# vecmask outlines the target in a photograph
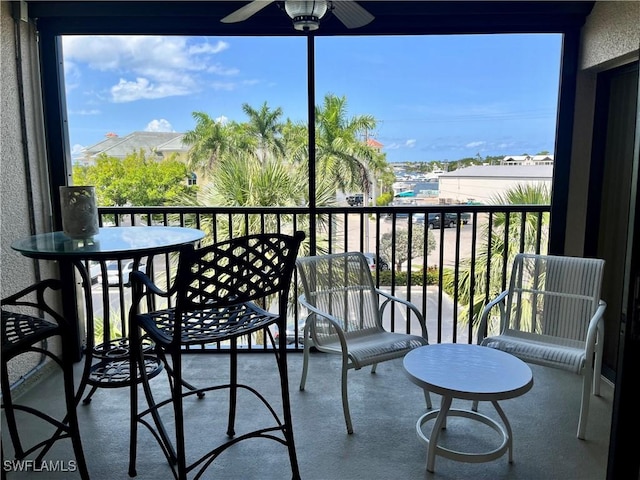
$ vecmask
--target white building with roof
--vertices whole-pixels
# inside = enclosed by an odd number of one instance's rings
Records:
[[[498,166],[473,166],[441,174],[439,178],[439,197],[440,203],[462,204],[471,202],[490,203],[495,196],[503,193],[519,184],[545,184],[550,192],[553,178],[553,165],[502,165]]]
[[[184,134],[175,132],[157,132],[137,131],[121,137],[112,133],[108,134],[105,139],[91,146],[87,147],[83,150],[83,157],[78,160],[87,165],[93,164],[99,155],[104,154],[110,157],[123,158],[130,154],[141,150],[145,151],[147,155],[155,156],[158,160],[166,158],[173,153],[184,154],[188,153],[189,147],[182,142]]]
[[[504,157],[501,163],[503,165],[546,165],[553,165],[554,159],[554,155],[511,155]]]

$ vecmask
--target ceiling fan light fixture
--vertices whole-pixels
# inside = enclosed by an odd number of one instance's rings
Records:
[[[286,0],[284,7],[287,14],[292,20],[294,28],[301,31],[310,31],[319,29],[320,21],[329,9],[327,0]]]

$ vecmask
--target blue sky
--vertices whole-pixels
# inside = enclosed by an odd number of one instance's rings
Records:
[[[491,35],[396,37],[316,37],[316,104],[320,104],[326,92],[347,98],[348,116],[371,114],[379,121],[376,130],[368,133],[384,145],[383,151],[390,162],[411,161],[455,160],[471,156],[534,154],[545,150],[553,153],[562,37],[558,35]],[[307,122],[305,37],[220,37],[84,36],[63,38],[63,45],[70,142],[75,156],[84,147],[100,142],[109,131],[122,136],[144,130],[184,132],[195,127],[191,112],[202,111],[214,118],[244,121],[243,102],[257,109],[265,102],[272,108],[282,107],[284,118]]]

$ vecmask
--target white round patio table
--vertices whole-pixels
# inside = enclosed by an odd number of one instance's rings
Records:
[[[533,384],[532,371],[526,363],[512,355],[502,351],[483,346],[464,344],[435,344],[417,348],[409,352],[404,358],[403,363],[406,373],[411,381],[425,390],[442,396],[440,409],[426,413],[419,418],[416,425],[417,436],[427,445],[427,470],[433,473],[436,455],[459,461],[476,463],[490,461],[498,458],[508,451],[510,464],[512,460],[512,431],[507,418],[497,401],[518,397],[531,389]],[[453,450],[438,445],[438,437],[441,431],[446,425],[447,416],[463,417],[478,421],[489,426],[502,435],[502,443],[497,449],[482,453],[470,453]],[[474,407],[479,402],[491,402],[502,420],[503,425],[475,410],[450,409],[453,398],[473,401]],[[423,432],[423,425],[432,418],[436,419],[429,437]]]

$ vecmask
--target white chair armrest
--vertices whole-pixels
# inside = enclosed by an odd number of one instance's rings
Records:
[[[390,294],[379,289],[375,289],[376,293],[385,298],[384,301],[380,307],[380,311],[381,317],[386,307],[392,302],[396,302],[406,306],[416,315],[420,324],[422,332],[422,336],[428,343],[428,334],[426,326],[426,322],[424,316],[413,303],[399,297]]]
[[[607,306],[606,301],[600,300],[596,311],[590,321],[588,328],[586,340],[586,352],[587,358],[594,353],[596,343],[599,335],[602,339],[604,324],[603,316]]]
[[[502,292],[484,307],[483,311],[480,318],[480,322],[478,328],[478,334],[477,343],[479,346],[484,338],[484,333],[487,327],[488,317],[491,310],[497,305],[499,305],[501,316],[502,318],[504,315],[504,300],[508,294],[508,289]]]
[[[298,299],[300,304],[310,312],[307,316],[305,323],[304,334],[304,341],[305,347],[308,343],[311,325],[315,323],[318,317],[328,321],[335,329],[340,342],[343,355],[347,355],[348,350],[347,347],[346,337],[338,319],[335,317],[327,313],[320,310],[306,301],[305,295],[301,294]],[[321,349],[321,346],[316,343],[315,337],[313,340],[316,347]]]

